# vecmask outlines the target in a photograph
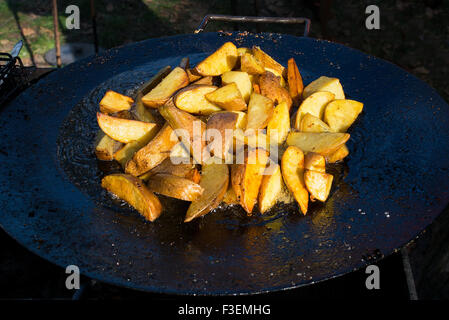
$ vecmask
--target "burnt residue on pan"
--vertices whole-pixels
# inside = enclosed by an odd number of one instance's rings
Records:
[[[11,235],[30,250],[63,267],[74,263],[87,276],[111,283],[147,291],[186,294],[229,294],[258,293],[302,286],[353,271],[390,254],[415,237],[439,214],[449,201],[449,110],[447,104],[430,87],[394,65],[340,45],[325,41],[272,34],[253,35],[205,33],[149,40],[107,51],[98,56],[80,61],[53,73],[26,91],[2,111],[0,118],[1,135],[0,144],[2,165],[0,169],[0,224]],[[295,204],[280,204],[267,214],[247,217],[239,207],[221,206],[203,218],[186,224],[182,222],[188,203],[160,197],[167,210],[153,223],[146,222],[131,208],[107,194],[99,185],[103,172],[121,168],[97,162],[93,153],[93,143],[97,127],[95,116],[99,101],[107,88],[132,96],[138,86],[166,65],[177,65],[183,56],[189,56],[194,65],[226,41],[235,41],[240,46],[258,45],[285,65],[289,57],[295,57],[306,84],[321,75],[340,77],[347,95],[366,104],[363,113],[351,129],[350,154],[345,164],[330,168],[336,179],[331,196],[325,204],[313,203],[310,214],[302,216]]]

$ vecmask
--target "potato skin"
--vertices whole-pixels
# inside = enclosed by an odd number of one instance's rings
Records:
[[[289,110],[291,109],[292,103],[292,99],[288,91],[280,85],[280,78],[273,74],[272,72],[267,71],[259,77],[259,81],[260,91],[262,95],[272,100],[275,104],[279,104],[283,102],[287,104]]]
[[[290,58],[288,61],[287,74],[289,90],[290,95],[295,106],[299,105],[300,100],[301,100],[303,89],[304,89],[302,77],[300,73],[294,58]]]
[[[150,177],[147,182],[147,185],[150,190],[157,193],[170,197],[186,201],[192,201],[196,200],[200,197],[204,190],[199,184],[195,183],[191,180],[173,175],[161,173],[159,173]]]
[[[146,219],[150,221],[153,221],[159,217],[162,211],[162,206],[159,200],[144,184],[140,179],[126,174],[112,174],[102,178],[102,187],[114,194],[121,199],[127,202],[132,206]]]
[[[106,161],[110,161],[114,159],[114,153],[122,148],[124,145],[123,143],[114,140],[108,136],[100,129],[97,134],[95,145],[95,151],[96,157],[100,160]]]

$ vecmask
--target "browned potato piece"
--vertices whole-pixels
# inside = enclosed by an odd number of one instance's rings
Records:
[[[197,183],[199,182],[198,175],[199,173],[197,169],[195,164],[191,163],[184,163],[174,164],[170,158],[167,158],[155,167],[149,171],[138,177],[145,181],[149,179],[152,176],[156,174],[168,174],[180,177],[189,179]]]
[[[248,73],[249,74],[263,74],[265,71],[263,63],[256,58],[255,56],[250,53],[246,53],[241,56],[241,70]]]
[[[198,199],[192,202],[187,211],[184,222],[189,222],[196,218],[197,218],[206,214],[217,207],[223,199],[229,184],[229,170],[227,164],[220,164],[212,163],[202,165],[202,170],[200,182],[200,186],[205,190]]]
[[[128,143],[119,150],[114,153],[114,159],[124,168],[128,160],[132,158],[135,153],[150,142],[152,140],[159,130],[159,129],[156,125],[153,129],[139,139],[132,141]]]
[[[155,118],[149,109],[145,107],[142,101],[141,102],[143,95],[139,92],[137,95],[136,99],[135,108],[133,109],[133,113],[136,119],[140,121],[152,123],[156,123],[156,119]]]
[[[296,117],[295,124],[295,128],[300,128],[301,121],[303,116],[308,113],[318,118],[318,119],[322,119],[327,105],[335,98],[333,93],[322,91],[324,92],[316,92],[311,95],[302,102],[297,112]]]
[[[140,121],[130,120],[118,118],[106,115],[107,114],[97,113],[97,121],[99,125],[103,132],[113,139],[124,143],[128,143],[132,141],[137,140],[141,138],[149,132],[153,130],[156,125],[155,123],[148,123]]]
[[[259,94],[261,93],[259,84],[257,83],[253,83],[253,92]]]
[[[206,94],[206,98],[212,103],[221,107],[224,109],[231,111],[239,111],[246,110],[247,106],[236,83],[233,82],[220,88],[212,92]]]
[[[234,135],[234,141],[235,139],[234,147],[237,148],[240,146],[246,145],[252,148],[262,148],[268,150],[269,148],[269,137],[261,130],[256,130],[250,129],[250,130],[243,132],[243,130],[235,130]]]
[[[95,153],[96,155],[99,160],[110,161],[114,159],[114,153],[118,150],[123,147],[123,143],[114,140],[108,136],[101,130],[99,130],[97,134],[95,146]]]
[[[210,116],[207,122],[206,129],[206,141],[210,141],[207,147],[208,147],[209,152],[212,152],[214,156],[224,159],[233,141],[233,131],[235,128],[238,117],[238,114],[231,112],[219,112]],[[230,136],[227,138],[227,130],[231,132]]]
[[[266,171],[261,184],[258,202],[259,209],[261,213],[264,213],[270,209],[278,202],[283,198],[283,194],[285,191],[285,187],[279,165],[275,164],[275,165],[267,167]]]
[[[270,144],[281,144],[285,141],[290,130],[290,123],[289,110],[287,105],[284,101],[274,108],[273,116],[269,121],[267,127],[267,134],[270,140]]]
[[[310,193],[310,197],[312,201],[316,199],[323,202],[328,198],[332,184],[333,179],[333,175],[327,173],[310,170],[306,170],[304,175],[304,179],[307,189]]]
[[[222,74],[233,69],[237,61],[238,54],[237,51],[237,47],[231,42],[226,42],[216,51],[201,62],[195,67],[195,71],[200,74],[204,76],[217,76]]]
[[[214,83],[214,78],[211,76],[206,76],[208,77],[203,77],[199,79],[192,84],[196,85],[207,85],[212,86]]]
[[[321,155],[313,152],[309,152],[305,155],[304,159],[304,163],[305,169],[309,170],[313,170],[319,172],[325,172],[325,166],[326,162],[325,157]]]
[[[178,139],[173,139],[173,130],[167,123],[149,143],[134,154],[133,158],[126,163],[125,172],[135,176],[139,176],[155,167],[168,157],[173,146],[178,143]]]
[[[142,97],[142,101],[144,105],[148,107],[155,108],[165,104],[175,92],[189,84],[189,78],[185,70],[179,67],[177,67],[171,71],[157,86],[144,96]]]
[[[190,83],[194,82],[202,78],[203,77],[194,70],[196,69],[186,69],[186,72],[188,76],[189,80]]]
[[[335,99],[345,99],[345,95],[341,84],[338,78],[333,78],[323,76],[313,81],[303,89],[303,99],[305,99],[315,92],[321,91],[325,91],[333,93],[335,95]]]
[[[295,146],[299,148],[305,152],[315,152],[320,154],[326,156],[332,153],[348,141],[350,135],[346,133],[334,133],[330,132],[320,133],[292,132],[290,132],[287,138],[287,144],[290,146]]]
[[[249,149],[245,155],[244,164],[233,164],[231,167],[231,183],[238,200],[245,211],[250,215],[251,215],[253,208],[256,203],[263,177],[263,174],[268,161],[268,152],[263,149]]]
[[[147,182],[147,185],[150,190],[157,193],[170,197],[186,201],[193,201],[198,199],[204,191],[202,187],[198,184],[193,182],[192,180],[168,174],[159,173],[150,177]]]
[[[266,53],[260,49],[261,48],[257,46],[253,46],[252,51],[253,55],[263,64],[265,68],[272,69],[277,75],[284,76],[285,72],[285,68]]]
[[[252,84],[250,75],[248,75],[248,73],[240,71],[229,71],[227,72],[226,72],[221,76],[222,84],[225,85],[232,83],[236,84],[245,102],[248,102],[252,91]]]
[[[190,114],[171,105],[166,104],[166,105],[159,107],[159,113],[163,116],[173,129],[186,147],[192,156],[198,163],[202,163],[202,153],[205,146],[204,136],[204,132],[206,129],[206,124],[198,118]]]
[[[271,118],[274,111],[273,104],[272,100],[262,95],[256,93],[252,93],[248,106],[248,119],[246,129],[262,129],[266,127],[268,123]]]
[[[351,100],[334,100],[327,105],[324,114],[324,121],[328,124],[332,131],[337,132],[346,132],[347,130],[357,118],[363,109],[363,104],[357,101]]]
[[[200,85],[191,85],[179,91],[174,97],[174,102],[177,107],[182,110],[191,113],[201,115],[209,115],[213,113],[221,110],[221,108],[206,99],[205,95],[214,91],[218,88],[214,86],[203,85],[199,84]]]
[[[230,205],[234,205],[239,204],[239,202],[232,187],[233,186],[230,186],[224,196],[223,200],[222,200],[225,204]]]
[[[302,132],[329,132],[331,131],[329,127],[326,123],[322,121],[318,118],[314,116],[309,113],[304,114],[302,117],[301,123],[299,128],[295,128]]]
[[[135,177],[125,174],[112,174],[102,178],[102,187],[128,203],[132,206],[144,217],[149,221],[153,221],[160,216],[162,210],[162,206],[158,198],[146,187],[142,181]]]
[[[279,104],[286,101],[289,111],[292,105],[292,99],[288,91],[280,85],[280,78],[268,71],[259,77],[259,83],[261,94],[271,99],[275,104]]]
[[[326,157],[326,161],[329,163],[334,163],[343,160],[348,154],[349,156],[349,151],[345,143],[343,146],[342,146],[334,152],[327,156]]]
[[[100,102],[100,111],[103,113],[108,114],[117,112],[125,110],[130,110],[134,100],[131,98],[111,90],[108,90]]]
[[[301,210],[304,215],[307,213],[308,207],[309,195],[305,185],[304,178],[304,154],[300,148],[293,146],[289,146],[285,151],[282,157],[281,164],[281,169],[283,178],[285,183],[299,205]]]
[[[304,87],[303,84],[302,78],[294,58],[290,58],[288,61],[288,66],[287,70],[288,78],[288,82],[289,92],[295,106],[299,105]]]

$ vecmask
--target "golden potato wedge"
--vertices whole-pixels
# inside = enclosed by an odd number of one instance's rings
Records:
[[[231,181],[233,189],[241,205],[248,215],[251,215],[252,211],[257,199],[264,174],[264,171],[268,161],[268,153],[265,149],[249,149],[245,155],[244,164],[233,164],[231,167]]]
[[[234,205],[239,204],[239,202],[231,185],[227,190],[224,196],[222,201],[226,204],[229,205]]]
[[[142,101],[145,106],[152,108],[156,108],[160,106],[165,104],[175,92],[189,84],[189,78],[185,70],[179,67],[176,67],[154,88],[152,90],[142,97]]]
[[[138,177],[142,180],[146,181],[152,176],[156,174],[168,174],[184,178],[189,179],[196,183],[200,182],[199,181],[199,172],[195,164],[191,163],[178,163],[180,164],[173,163],[171,157],[167,158],[158,165],[144,174]]]
[[[262,74],[266,71],[265,70],[263,63],[250,53],[246,53],[241,56],[240,61],[241,59],[241,67],[240,65],[241,71],[247,72],[249,74],[257,75],[258,74]]]
[[[262,214],[270,209],[278,202],[283,198],[282,196],[285,191],[285,187],[282,176],[280,166],[276,164],[276,165],[271,168],[267,168],[262,180],[258,201],[259,210]],[[266,171],[271,170],[268,172]]]
[[[246,129],[262,129],[266,127],[273,114],[274,110],[273,105],[273,101],[270,99],[260,94],[254,93],[251,96],[248,106],[248,117]]]
[[[302,96],[303,89],[304,89],[302,77],[300,73],[294,58],[290,58],[288,61],[287,72],[288,76],[287,76],[289,91],[291,97],[295,106],[298,106]]]
[[[338,78],[333,78],[323,76],[313,81],[303,89],[303,99],[305,99],[315,92],[324,91],[333,93],[336,99],[345,99],[345,95],[341,84]]]
[[[246,131],[241,130],[238,129],[234,131],[234,142],[235,140],[234,147],[236,150],[239,146],[244,147],[242,146],[246,145],[252,148],[262,148],[269,151],[269,137],[261,130],[256,130],[250,129]]]
[[[205,146],[204,133],[206,129],[206,124],[198,118],[174,106],[166,104],[166,105],[159,107],[159,111],[176,133],[188,150],[190,150],[190,154],[198,163],[202,163],[202,153]]]
[[[285,75],[285,68],[279,63],[266,53],[257,46],[253,46],[252,51],[253,55],[263,64],[266,69],[270,69],[274,71],[273,73],[282,77]]]
[[[206,214],[217,207],[223,199],[228,187],[229,181],[229,170],[227,164],[221,164],[212,163],[202,165],[202,170],[200,182],[200,185],[204,190],[201,196],[196,200],[191,203],[187,211],[184,222],[189,222],[196,218],[197,218]]]
[[[132,141],[137,140],[141,138],[149,132],[153,130],[156,125],[155,123],[149,123],[140,121],[123,119],[110,116],[97,112],[97,120],[98,124],[105,134],[106,134],[113,139],[124,143],[128,143]]]
[[[183,145],[182,142],[179,142],[171,149],[170,154],[170,158],[173,159],[181,159],[179,160],[180,162],[178,163],[184,163],[183,159],[189,159],[190,162],[190,155],[189,150],[186,149],[186,146]]]
[[[237,114],[238,116],[235,127],[236,129],[240,129],[244,130],[246,128],[247,122],[247,113],[239,111],[232,111],[232,112]]]
[[[206,141],[209,142],[207,146],[209,152],[211,152],[215,156],[224,159],[227,155],[233,141],[233,134],[238,117],[237,113],[231,112],[217,112],[219,113],[212,114],[209,118],[206,125]]]
[[[135,108],[133,109],[133,113],[136,119],[140,121],[152,123],[156,123],[156,119],[155,118],[149,109],[145,107],[142,101],[142,97],[143,97],[142,93],[138,92],[136,99]]]
[[[232,42],[226,42],[216,51],[201,62],[194,68],[196,72],[203,76],[216,76],[221,75],[226,72],[232,70],[236,64],[238,55],[237,48]]]
[[[310,197],[313,202],[316,199],[323,202],[326,201],[329,195],[332,184],[333,179],[333,175],[322,172],[310,170],[306,170],[304,174],[304,179],[307,189],[310,193]]]
[[[162,211],[162,206],[158,198],[146,187],[142,181],[135,177],[125,174],[112,174],[102,178],[102,187],[104,188],[121,199],[125,201],[135,208],[146,220],[153,221],[159,217]]]
[[[158,133],[159,129],[157,126],[154,126],[153,129],[146,133],[145,135],[138,139],[128,143],[116,152],[115,152],[113,156],[116,161],[120,163],[120,164],[124,169],[128,160],[132,158],[135,153],[150,142],[155,136]]]
[[[301,123],[299,128],[295,128],[302,132],[329,132],[331,131],[328,125],[324,122],[318,118],[314,116],[309,113],[305,113],[302,117]]]
[[[126,163],[125,172],[135,176],[140,176],[158,165],[170,155],[170,152],[173,147],[178,141],[174,135],[172,128],[166,123],[152,140],[145,146],[136,152],[132,158]]]
[[[211,76],[207,76],[199,79],[192,83],[195,85],[204,85],[213,86],[214,84],[214,78]]]
[[[283,88],[280,84],[280,78],[271,72],[267,71],[259,77],[259,83],[261,94],[267,97],[272,100],[275,104],[279,104],[286,101],[289,111],[292,105],[292,99],[287,89]]]
[[[191,113],[201,115],[208,115],[221,110],[221,108],[206,99],[205,95],[214,91],[218,88],[214,86],[203,85],[199,84],[194,84],[196,85],[191,85],[179,91],[174,97],[174,102],[177,107],[182,110]]]
[[[99,104],[100,104],[100,110],[102,113],[109,114],[117,112],[126,110],[130,110],[134,101],[133,99],[129,97],[116,92],[111,90],[108,90],[101,100]]]
[[[304,155],[303,151],[299,148],[294,146],[289,146],[285,151],[282,157],[281,164],[281,169],[283,178],[285,183],[287,187],[293,195],[300,207],[301,211],[304,215],[307,213],[308,207],[309,196],[304,180]]]
[[[157,71],[159,72],[155,75],[149,80],[143,84],[141,85],[137,91],[137,93],[141,93],[142,95],[143,96],[150,92],[153,89],[172,71],[171,66],[167,66]]]
[[[304,160],[304,165],[305,169],[320,172],[325,172],[325,166],[326,162],[325,157],[317,153],[311,152],[309,152],[305,155]]]
[[[346,133],[339,133],[327,132],[323,133],[295,132],[290,132],[287,138],[287,145],[291,146],[295,146],[299,148],[305,152],[314,152],[326,156],[332,153],[348,141],[350,135]]]
[[[191,69],[189,68],[185,70],[188,76],[189,82],[191,83],[196,81],[202,78],[202,75],[198,74],[195,70],[196,69]]]
[[[216,90],[206,94],[206,99],[216,105],[226,110],[233,111],[237,111],[246,110],[247,106],[236,83],[232,82],[232,83],[226,85]]]
[[[311,95],[302,102],[296,114],[295,128],[299,129],[301,124],[302,117],[307,113],[308,113],[322,120],[324,113],[325,109],[328,103],[332,101],[335,97],[333,93],[323,91],[321,92],[316,92]]]
[[[106,161],[110,161],[114,159],[114,153],[123,147],[123,143],[118,141],[114,140],[108,136],[101,130],[99,130],[96,137],[95,147],[95,151],[96,157],[100,160]]]
[[[234,82],[237,86],[240,91],[240,92],[246,103],[248,103],[252,90],[252,85],[251,80],[248,74],[248,73],[240,71],[229,71],[224,73],[221,77],[223,86]]]
[[[346,145],[345,143],[343,146],[342,146],[332,153],[330,155],[326,156],[326,161],[329,163],[334,163],[342,160],[347,156],[349,155],[349,150]]]
[[[162,173],[158,173],[148,178],[147,182],[147,186],[151,191],[170,197],[186,201],[195,201],[200,197],[204,190],[199,184],[193,182],[192,180],[173,175]]]
[[[237,50],[238,56],[242,56],[246,53],[250,53],[251,55],[252,51],[250,48],[244,47],[241,47],[237,48]]]
[[[271,144],[281,144],[285,141],[290,130],[290,123],[289,110],[286,102],[282,102],[274,108],[273,115],[269,121],[267,127],[267,134],[269,138]]]
[[[324,114],[324,120],[330,127],[331,131],[338,132],[346,132],[347,130],[357,118],[363,109],[363,104],[357,101],[351,100],[334,100],[327,105]]]

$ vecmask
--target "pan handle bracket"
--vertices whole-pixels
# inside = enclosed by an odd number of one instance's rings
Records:
[[[237,16],[229,15],[211,14],[205,16],[202,21],[198,27],[194,32],[196,34],[204,31],[207,25],[211,21],[222,21],[226,22],[247,23],[269,23],[292,24],[304,24],[304,37],[307,37],[309,33],[311,24],[311,20],[307,18],[299,17],[270,17],[248,16]]]

